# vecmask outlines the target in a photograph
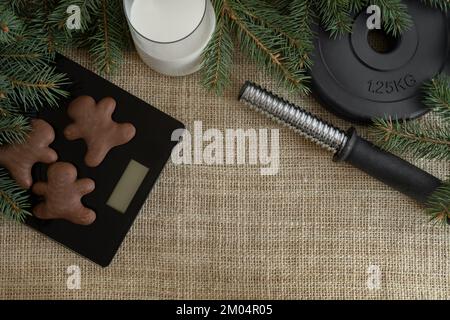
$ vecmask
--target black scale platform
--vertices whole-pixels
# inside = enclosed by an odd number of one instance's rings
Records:
[[[37,116],[52,124],[57,137],[51,146],[59,155],[58,161],[69,162],[76,166],[79,178],[90,178],[95,181],[96,190],[82,199],[84,205],[94,210],[98,217],[91,226],[81,226],[60,220],[43,221],[31,216],[25,221],[28,225],[72,250],[104,267],[109,265],[142,207],[170,156],[176,142],[170,141],[174,130],[184,128],[183,124],[65,57],[58,55],[56,64],[57,70],[67,74],[71,84],[67,87],[72,97],[61,101],[59,110],[46,109]],[[112,149],[100,166],[91,169],[84,164],[86,146],[83,140],[69,141],[64,138],[63,130],[71,122],[66,113],[66,109],[71,100],[82,95],[92,96],[97,102],[105,97],[112,97],[118,102],[113,118],[116,122],[130,122],[136,127],[136,136],[127,144]],[[47,165],[39,164],[32,169],[35,181],[46,181]],[[130,194],[119,202],[114,198],[125,189]],[[34,203],[40,200],[35,198]],[[113,202],[117,205],[108,205]]]

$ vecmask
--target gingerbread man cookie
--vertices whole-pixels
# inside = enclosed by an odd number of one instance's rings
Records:
[[[136,129],[131,123],[123,123],[119,124],[112,120],[112,115],[116,107],[116,103],[114,99],[109,97],[103,99],[97,103],[92,97],[86,96],[81,96],[74,100],[68,107],[68,114],[74,122],[65,129],[64,134],[68,140],[84,139],[87,145],[88,150],[85,159],[86,165],[90,167],[96,167],[102,162],[110,150],[114,147],[128,143],[136,134]]]
[[[83,196],[92,192],[95,188],[95,184],[93,180],[89,179],[81,179],[77,180],[77,170],[71,163],[58,162],[51,165],[48,170],[48,182],[38,182],[33,186],[32,191],[37,195],[44,197],[44,201],[36,206],[33,210],[34,215],[39,218],[44,220],[51,219],[63,219],[79,225],[90,225],[95,221],[96,215],[94,211],[85,207],[81,201]]]
[[[25,189],[29,189],[33,183],[31,171],[34,164],[40,162],[49,164],[57,161],[57,153],[48,146],[55,140],[55,134],[53,128],[45,121],[40,119],[36,119],[31,121],[32,130],[24,143],[0,147],[0,165],[6,168],[19,185]]]

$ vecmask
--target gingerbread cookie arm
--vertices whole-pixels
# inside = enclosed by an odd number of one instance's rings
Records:
[[[103,112],[103,117],[106,118],[108,118],[112,120],[112,116],[115,110],[116,106],[116,102],[113,98],[109,97],[105,98],[104,98],[98,103],[97,107],[102,114]]]
[[[33,182],[33,180],[31,172],[31,167],[26,166],[26,167],[18,165],[17,163],[17,167],[10,167],[9,171],[11,175],[20,187],[25,188],[23,189],[28,189],[32,186]]]
[[[76,182],[77,191],[83,196],[88,194],[94,191],[95,189],[95,184],[93,180],[89,179],[81,179]]]
[[[83,207],[81,211],[80,209],[79,215],[74,217],[72,220],[69,220],[70,222],[81,225],[88,226],[86,225],[91,225],[96,219],[96,215],[94,211],[90,209]]]
[[[34,216],[40,219],[45,220],[53,219],[53,217],[48,216],[48,215],[45,209],[45,205],[44,203],[40,203],[33,208],[33,212]]]
[[[71,124],[67,126],[64,131],[64,136],[70,141],[76,140],[81,138],[82,137],[81,134],[80,129],[79,131],[77,127],[75,124]]]
[[[122,124],[117,124],[118,128],[117,131],[123,132],[123,135],[118,137],[117,145],[122,145],[127,143],[133,139],[136,134],[136,128],[130,123],[120,123]]]
[[[47,184],[43,182],[38,182],[34,184],[32,189],[33,193],[39,196],[44,196],[47,192]]]
[[[56,152],[56,151],[49,147],[47,147],[39,158],[39,162],[41,162],[47,164],[53,163],[57,161],[58,160],[58,156]]]

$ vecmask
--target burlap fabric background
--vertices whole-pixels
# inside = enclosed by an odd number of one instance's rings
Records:
[[[419,205],[348,166],[331,162],[327,153],[284,128],[280,132],[281,154],[280,173],[275,176],[261,176],[257,166],[177,166],[168,164],[111,266],[103,269],[28,228],[5,220],[0,220],[0,299],[72,298],[165,299],[316,299],[431,298],[450,299],[450,229],[429,225]],[[238,57],[232,78],[233,84],[223,98],[207,92],[199,85],[199,75],[180,78],[171,78],[159,75],[145,66],[134,53],[129,53],[118,75],[110,79],[116,84],[182,121],[191,129],[195,120],[203,121],[204,128],[256,128],[279,128],[276,124],[238,103],[236,98],[243,80],[250,79],[282,94],[270,78],[245,59]],[[287,97],[345,129],[349,124],[331,115],[312,100],[291,95]],[[71,265],[79,265],[82,277],[81,290],[68,290],[66,269]],[[367,285],[369,265],[379,265],[382,277],[380,290],[370,290]],[[416,163],[443,179],[449,172],[449,163]],[[88,56],[82,51],[69,54],[82,65],[92,68]]]

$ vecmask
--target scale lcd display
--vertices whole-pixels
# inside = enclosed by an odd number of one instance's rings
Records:
[[[107,202],[107,205],[121,213],[126,213],[127,209],[140,187],[142,183],[149,171],[149,168],[145,166],[134,160],[131,160],[128,165],[113,191],[110,197]]]

